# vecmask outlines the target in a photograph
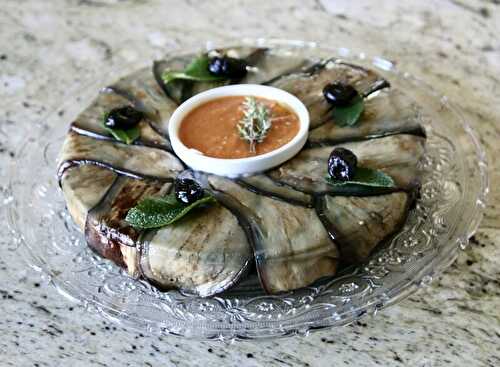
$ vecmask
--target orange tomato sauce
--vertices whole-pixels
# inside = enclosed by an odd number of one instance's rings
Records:
[[[243,103],[246,96],[229,96],[212,100],[201,105],[190,111],[180,124],[179,137],[183,144],[189,148],[195,149],[210,157],[229,159],[244,158],[268,153],[284,145],[290,141],[297,135],[300,126],[298,116],[286,106],[275,101],[256,97],[257,102],[263,103],[269,108],[272,124],[264,140],[256,145],[256,152],[251,152],[250,144],[239,136],[237,125],[244,115]]]

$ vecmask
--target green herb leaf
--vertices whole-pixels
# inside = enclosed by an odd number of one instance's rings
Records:
[[[346,107],[334,107],[332,111],[333,120],[336,125],[343,127],[348,126],[352,126],[356,124],[364,110],[364,102],[362,97],[360,95],[354,99],[352,104]]]
[[[140,137],[140,131],[138,127],[136,127],[129,129],[125,130],[119,129],[111,129],[106,127],[106,129],[114,138],[127,144],[131,144],[137,139]]]
[[[215,201],[214,197],[208,194],[201,199],[189,205],[185,205],[177,201],[174,195],[172,194],[164,198],[153,197],[145,198],[128,212],[125,220],[135,228],[144,229],[157,228],[169,225],[179,220],[192,210],[202,205],[214,203]]]
[[[104,123],[106,121],[107,117],[107,113],[103,114],[103,126],[107,132],[108,132],[117,140],[123,142],[127,144],[131,144],[140,137],[140,130],[138,126],[136,126],[130,129],[125,130],[123,129],[116,129],[108,128]]]
[[[204,54],[196,58],[186,67],[184,71],[169,71],[165,72],[162,76],[163,81],[167,84],[174,80],[182,79],[187,80],[203,82],[211,82],[225,80],[225,77],[216,76],[210,73],[209,69],[209,65],[210,59],[207,54]]]
[[[335,180],[330,177],[325,177],[329,185],[333,186],[334,190],[339,193],[369,193],[370,190],[375,192],[384,191],[379,189],[390,189],[395,188],[395,184],[393,180],[390,176],[379,170],[361,167],[357,167],[355,175],[353,179],[349,181],[343,181]]]

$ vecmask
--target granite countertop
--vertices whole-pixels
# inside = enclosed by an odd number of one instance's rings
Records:
[[[221,42],[240,37],[265,37],[312,40],[382,55],[397,62],[399,67],[421,77],[460,105],[479,135],[489,157],[492,189],[485,217],[477,233],[455,263],[428,287],[398,304],[348,327],[318,332],[308,336],[256,343],[243,342],[232,345],[192,341],[167,337],[154,337],[123,329],[87,313],[80,305],[71,303],[46,284],[19,259],[10,260],[0,259],[0,366],[133,366],[137,365],[154,366],[230,365],[247,366],[374,366],[500,366],[500,218],[496,209],[500,203],[500,163],[498,159],[500,130],[500,4],[499,0],[355,1],[229,1],[215,0],[209,2],[145,0],[3,0],[0,12],[0,194],[6,190],[6,166],[15,156],[17,147],[31,124],[35,124],[47,111],[67,98],[68,89],[107,68],[161,55],[168,49],[199,46],[207,40]],[[10,240],[8,234],[0,239],[4,250]],[[0,207],[9,204],[4,195],[0,195]],[[0,222],[5,223],[5,214],[1,211]]]

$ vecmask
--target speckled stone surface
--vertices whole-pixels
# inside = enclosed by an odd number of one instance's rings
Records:
[[[0,257],[0,366],[219,366],[223,365],[246,366],[500,366],[500,219],[498,215],[500,174],[500,37],[500,4],[499,0],[353,1],[239,1],[81,0],[2,0],[0,10],[0,207],[5,205],[6,168],[29,127],[68,97],[68,91],[104,69],[161,55],[166,49],[201,46],[207,40],[218,42],[240,37],[268,37],[317,41],[383,55],[434,86],[462,107],[485,147],[489,157],[492,190],[484,221],[468,248],[446,272],[425,289],[374,317],[344,328],[319,332],[306,337],[257,343],[247,342],[230,345],[154,337],[119,328],[88,313],[79,304],[72,304],[47,285],[19,259]],[[4,252],[11,239],[5,231],[0,246]],[[2,211],[0,223],[6,221]]]

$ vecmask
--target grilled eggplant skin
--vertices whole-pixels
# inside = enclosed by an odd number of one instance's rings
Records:
[[[77,165],[65,170],[60,180],[60,183],[67,207],[73,219],[83,232],[85,229],[85,225],[88,212],[101,201],[117,177],[117,174],[110,170],[93,165]]]
[[[140,269],[143,276],[163,289],[179,288],[186,292],[206,297],[222,292],[237,283],[242,276],[246,273],[252,263],[252,256],[251,249],[244,231],[236,218],[230,211],[220,204],[216,204],[202,210],[188,214],[189,218],[160,229],[148,231],[141,240],[142,244],[140,248]]]
[[[219,176],[210,176],[208,180],[212,189],[223,194],[222,200],[234,203],[228,203],[239,216],[245,218],[253,247],[257,270],[263,288],[270,294],[284,292],[309,285],[322,277],[331,276],[336,273],[339,255],[336,245],[331,240],[327,232],[313,209],[297,205],[290,204],[283,201],[256,194],[242,187],[233,181]],[[307,230],[303,229],[307,222]]]
[[[138,180],[122,176],[117,178],[106,194],[98,204],[88,212],[85,228],[85,235],[88,245],[104,257],[109,258],[118,263],[123,263],[121,251],[121,246],[135,247],[137,244],[137,240],[141,232],[131,226],[124,220],[129,209],[133,207],[142,199],[149,196],[161,196],[166,194],[170,189],[172,184],[159,181],[149,180]]]
[[[150,147],[123,144],[112,140],[100,140],[70,131],[67,135],[59,157],[59,179],[68,167],[83,164],[93,164],[99,166],[108,168],[116,172],[138,178],[145,177],[158,178],[167,180],[171,180],[175,178],[178,172],[183,170],[183,164],[171,153],[162,149]]]
[[[312,196],[296,190],[288,186],[276,182],[264,174],[252,175],[254,176],[243,177],[236,180],[236,182],[245,188],[255,193],[290,203],[309,207],[313,207],[313,198]]]
[[[318,197],[316,201],[316,209],[319,217],[332,237],[339,247],[343,264],[357,264],[365,262],[376,246],[384,241],[400,229],[405,222],[414,196],[404,192],[397,192],[384,195],[364,197],[326,196]]]

